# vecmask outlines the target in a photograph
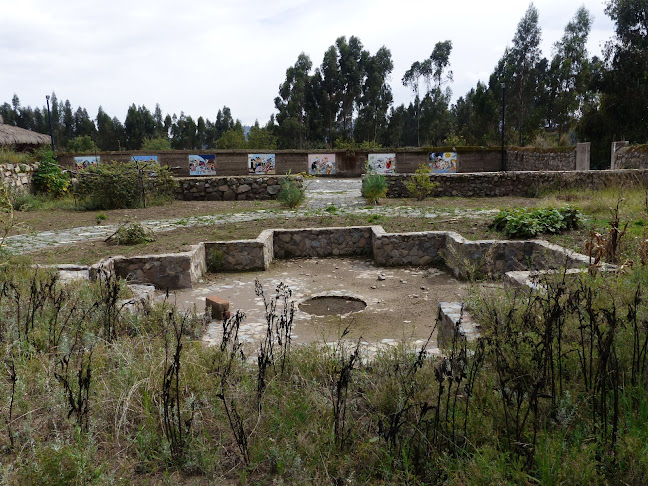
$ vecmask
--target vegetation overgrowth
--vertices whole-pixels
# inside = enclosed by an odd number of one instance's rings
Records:
[[[523,238],[534,237],[541,234],[548,233],[556,233],[577,228],[581,217],[581,213],[577,208],[570,206],[556,208],[518,208],[501,210],[493,219],[491,225],[494,229],[502,231],[506,236],[516,238]]]
[[[136,162],[91,165],[77,174],[78,181],[74,187],[74,196],[82,207],[90,209],[112,209],[145,207],[151,204],[160,204],[173,199],[176,182],[168,167],[150,163],[143,166]]]
[[[16,262],[2,270],[0,349],[4,380],[0,380],[0,412],[2,416],[0,471],[7,484],[114,483],[143,484],[164,479],[179,483],[196,479],[245,483],[324,483],[352,478],[358,483],[461,484],[507,483],[524,484],[644,484],[648,479],[647,443],[648,400],[644,391],[648,383],[648,311],[643,290],[648,283],[646,267],[568,279],[562,273],[543,282],[545,291],[475,292],[469,308],[481,324],[481,338],[469,344],[461,334],[451,335],[442,357],[404,345],[364,357],[360,344],[343,339],[330,346],[291,346],[293,305],[290,290],[281,284],[270,296],[258,285],[267,313],[267,333],[257,349],[243,347],[239,334],[245,315],[238,313],[223,323],[221,344],[207,348],[199,338],[205,322],[196,316],[180,314],[169,302],[128,313],[119,299],[129,296],[121,282],[104,274],[96,284],[66,284],[47,273]]]

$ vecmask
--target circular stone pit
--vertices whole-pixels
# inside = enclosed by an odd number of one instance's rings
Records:
[[[299,304],[300,310],[314,316],[345,315],[363,311],[367,306],[366,302],[360,298],[348,295],[325,295],[312,296]]]

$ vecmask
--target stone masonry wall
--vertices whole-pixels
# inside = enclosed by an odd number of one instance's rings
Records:
[[[632,146],[624,147],[618,150],[615,156],[615,168],[620,169],[648,169],[648,145],[644,145],[642,146]]]
[[[289,230],[274,230],[273,242],[274,254],[275,258],[308,257],[319,257],[365,255],[372,254],[372,227],[351,227],[349,228],[332,228]]]
[[[5,183],[13,192],[32,192],[32,181],[33,173],[37,168],[39,164],[0,164],[0,183]]]
[[[195,177],[177,178],[178,184],[175,195],[175,199],[188,201],[197,200],[229,201],[240,200],[261,200],[276,199],[280,189],[280,180],[286,176],[266,176],[244,177]],[[301,176],[296,178],[301,182]]]
[[[632,186],[648,184],[648,170],[608,170],[602,171],[518,172],[475,173],[465,174],[435,174],[430,176],[431,180],[439,183],[438,187],[433,190],[432,197],[452,196],[457,197],[497,197],[506,196],[533,197],[543,190],[554,189],[585,188],[599,188],[622,185]],[[399,198],[408,196],[404,183],[410,177],[406,175],[386,176],[388,187],[387,197]]]
[[[553,152],[536,152],[507,150],[505,165],[505,171],[568,171],[575,170],[576,164],[576,150]]]
[[[392,234],[386,233],[381,226],[373,227],[373,253],[375,264],[386,266],[401,266],[405,265],[424,266],[443,263],[443,259],[441,253],[446,243],[446,232],[419,232]]]

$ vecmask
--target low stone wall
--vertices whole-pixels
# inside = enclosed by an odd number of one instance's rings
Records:
[[[648,145],[641,145],[639,146],[628,146],[618,149],[615,155],[615,160],[614,164],[617,169],[648,169]]]
[[[471,241],[454,232],[435,231],[406,233],[386,233],[380,225],[342,228],[311,228],[296,230],[273,229],[263,231],[255,240],[224,241],[203,243],[184,253],[127,257],[111,257],[90,268],[90,278],[96,278],[100,270],[114,273],[135,283],[152,284],[161,289],[191,288],[201,278],[211,260],[217,257],[221,271],[266,270],[274,258],[356,256],[371,255],[379,266],[407,266],[446,265],[457,277],[472,278],[487,276],[498,278],[511,271],[546,270],[564,267],[571,268],[588,266],[588,257],[540,240],[512,241],[493,240]]]
[[[372,251],[372,227],[342,227],[340,228],[319,228],[295,230],[274,230],[273,244],[274,248],[274,257],[282,259],[296,257],[319,257],[342,256],[370,255]]]
[[[620,185],[631,186],[648,184],[648,170],[606,170],[604,171],[566,171],[544,172],[508,172],[486,173],[456,174],[438,174],[430,175],[430,179],[439,184],[432,192],[431,197],[500,197],[504,196],[533,197],[545,190],[558,189],[583,188],[595,189]],[[404,184],[411,177],[406,175],[392,175],[386,176],[388,188],[387,197],[398,198],[409,196]]]
[[[287,176],[267,176],[247,177],[191,177],[177,178],[178,184],[175,195],[175,199],[190,201],[198,200],[221,201],[248,200],[263,200],[276,199],[280,189],[281,180]],[[302,182],[302,177],[296,176],[298,181]]]
[[[90,278],[94,280],[100,271],[113,272],[118,276],[133,283],[146,284],[151,284],[160,289],[172,289],[191,288],[202,276],[206,270],[205,246],[201,243],[186,252],[170,254],[148,255],[127,257],[121,256],[111,257],[90,268]]]
[[[212,261],[220,261],[220,268],[217,270],[228,271],[242,271],[263,270],[267,269],[274,257],[273,246],[273,230],[264,230],[259,237],[253,240],[240,240],[213,242],[205,242],[207,265],[209,267]]]
[[[14,192],[20,193],[31,192],[32,190],[32,180],[34,171],[39,167],[37,163],[32,164],[0,164],[0,183],[5,184]]]
[[[402,266],[406,265],[423,266],[442,263],[443,259],[441,253],[446,244],[447,232],[419,232],[390,234],[385,232],[382,227],[376,225],[373,229],[373,252],[374,260],[378,265],[389,266]]]

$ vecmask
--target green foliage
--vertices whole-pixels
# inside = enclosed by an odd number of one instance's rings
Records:
[[[21,152],[17,152],[4,147],[0,147],[0,164],[30,164],[33,160],[31,155],[27,153]]]
[[[411,176],[410,180],[405,183],[405,186],[410,196],[415,197],[417,200],[422,201],[430,195],[435,188],[439,186],[439,183],[431,181],[429,167],[422,163],[418,168],[413,176]]]
[[[243,149],[247,148],[247,143],[242,129],[233,128],[225,132],[215,143],[215,147],[219,149]]]
[[[385,176],[377,173],[366,166],[365,169],[365,174],[362,180],[361,194],[366,199],[369,204],[379,204],[379,199],[385,197],[387,193],[387,182]]]
[[[89,135],[84,135],[75,138],[68,141],[66,148],[67,151],[73,153],[85,153],[92,152],[96,151],[96,147],[94,142]]]
[[[33,173],[33,181],[37,191],[57,197],[63,195],[67,192],[69,183],[69,177],[61,168],[56,161],[53,152],[49,149],[40,149],[37,153],[37,159],[39,163],[38,169]]]
[[[216,248],[212,248],[206,259],[207,270],[214,273],[219,271],[222,267],[224,259],[224,254],[222,250]]]
[[[561,208],[550,208],[540,209],[518,208],[507,210],[502,210],[493,220],[491,227],[497,230],[505,232],[505,236],[519,238],[532,237],[546,233],[558,233],[563,231],[577,228],[581,218],[580,211],[572,206],[568,206]]]
[[[133,245],[147,243],[155,241],[156,237],[152,230],[144,226],[140,223],[135,222],[123,225],[118,228],[117,232],[108,239],[107,242],[118,245]]]
[[[160,137],[150,138],[151,137],[144,139],[140,150],[158,151],[167,150],[171,150],[171,145],[170,141],[168,137]]]
[[[305,198],[305,190],[302,181],[289,174],[285,177],[281,179],[280,184],[281,188],[277,196],[278,201],[283,205],[291,209],[295,208],[301,204]]]
[[[176,183],[168,167],[162,167],[157,164],[149,164],[144,168],[139,168],[136,163],[131,162],[123,164],[114,163],[91,165],[79,174],[79,183],[74,187],[75,194],[82,202],[83,206],[89,209],[106,209],[135,208],[150,204],[158,204],[172,199]]]

